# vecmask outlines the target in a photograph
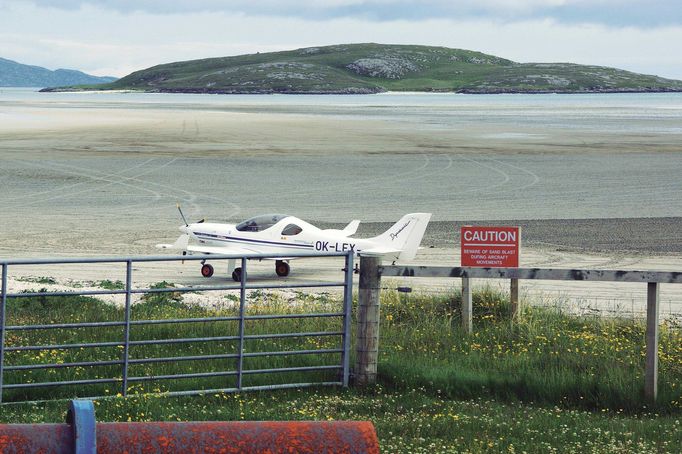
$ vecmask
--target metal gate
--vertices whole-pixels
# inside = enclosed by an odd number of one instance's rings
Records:
[[[241,282],[211,286],[133,286],[134,265],[153,262],[206,261],[206,256],[183,256],[2,260],[2,286],[0,290],[0,398],[9,401],[41,400],[57,397],[101,397],[135,392],[174,395],[288,388],[324,385],[348,386],[349,374],[353,263],[353,253],[329,253],[322,255],[338,262],[343,272],[341,280],[329,282],[289,282],[264,284],[248,280],[248,259],[278,258],[272,255],[209,256],[212,262],[239,259],[242,267]],[[28,266],[42,266],[104,264],[112,267],[125,266],[125,282],[116,287],[93,290],[8,292],[8,279],[12,270]],[[308,312],[300,308],[262,314],[250,300],[253,294],[265,295],[264,289],[326,289],[335,287],[341,291],[318,311]],[[230,303],[219,310],[205,310],[184,305],[174,300],[187,293],[235,291]],[[103,295],[121,295],[125,301],[118,307],[96,300]],[[146,304],[133,304],[134,295],[144,295]],[[309,253],[288,254],[287,258],[312,257]],[[283,375],[291,379],[274,379]]]

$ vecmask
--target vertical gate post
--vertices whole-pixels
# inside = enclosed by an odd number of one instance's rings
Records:
[[[462,277],[462,304],[461,311],[462,323],[462,327],[466,333],[471,334],[473,331],[473,324],[472,309],[473,305],[472,300],[472,296],[471,279],[467,277]]]
[[[132,260],[126,260],[126,277],[125,310],[124,343],[123,350],[122,395],[127,397],[129,360],[130,352],[129,350],[130,346],[130,330],[131,308],[132,278]]]
[[[241,261],[240,299],[239,316],[238,337],[239,335],[238,346],[237,375],[237,389],[241,391],[243,384],[244,341],[245,329],[246,294],[247,268],[247,260],[244,256]]]
[[[350,365],[351,331],[352,311],[352,296],[353,274],[353,252],[349,251],[345,258],[344,294],[343,307],[343,335],[342,342],[343,346],[342,361],[342,383],[344,387],[349,387]]]
[[[510,298],[511,314],[512,320],[518,316],[519,308],[519,280],[514,278],[510,279]]]
[[[655,403],[657,398],[658,370],[658,349],[659,327],[659,290],[660,284],[656,282],[649,282],[647,290],[647,310],[646,343],[645,392],[645,398],[651,403]]]
[[[376,256],[361,256],[360,263],[359,293],[356,350],[357,355],[355,373],[357,385],[362,386],[376,383],[379,339],[380,295],[380,283],[381,277],[379,272],[380,258]]]

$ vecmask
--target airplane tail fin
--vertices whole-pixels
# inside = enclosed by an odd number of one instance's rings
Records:
[[[415,257],[424,234],[431,217],[431,213],[412,213],[404,216],[389,229],[380,235],[371,239],[379,244],[384,248],[397,251],[397,254],[393,256],[397,260],[411,260]]]
[[[356,233],[361,221],[359,220],[352,220],[342,231],[346,236],[350,236]]]
[[[333,229],[326,229],[325,232],[333,234],[336,234],[348,237],[356,233],[361,221],[359,220],[352,220],[343,230]]]

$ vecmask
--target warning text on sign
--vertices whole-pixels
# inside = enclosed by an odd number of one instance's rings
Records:
[[[461,266],[480,267],[519,267],[520,236],[520,227],[465,226],[461,230]]]

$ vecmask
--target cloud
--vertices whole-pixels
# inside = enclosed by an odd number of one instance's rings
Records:
[[[401,18],[377,21],[367,17],[346,16],[319,20],[306,17],[258,15],[235,11],[206,11],[165,14],[137,11],[119,11],[98,6],[82,5],[80,1],[42,0],[42,3],[60,4],[60,8],[38,7],[32,2],[9,2],[0,0],[0,57],[55,69],[60,67],[73,68],[100,75],[124,76],[132,71],[167,62],[344,43],[370,42],[432,45],[476,50],[521,62],[546,62],[557,61],[610,66],[682,80],[682,24],[659,27],[621,27],[585,22],[563,22],[546,17],[509,21],[480,17]],[[511,0],[479,0],[491,8],[497,3],[505,3],[509,11],[530,11],[538,5],[561,5],[569,1]],[[349,7],[361,0],[336,0],[334,4]],[[140,0],[135,4],[150,5],[150,1]],[[395,1],[387,0],[383,3],[396,5]],[[193,3],[218,3],[197,0]]]
[[[216,12],[262,16],[279,16],[309,19],[361,18],[373,21],[405,20],[409,21],[442,18],[454,20],[477,19],[487,19],[507,22],[549,18],[561,23],[590,23],[620,26],[650,27],[682,24],[682,8],[677,0],[257,0],[39,0],[32,0],[37,6],[72,10],[87,6],[100,7],[124,13],[141,12],[156,14],[176,14],[202,12]]]

